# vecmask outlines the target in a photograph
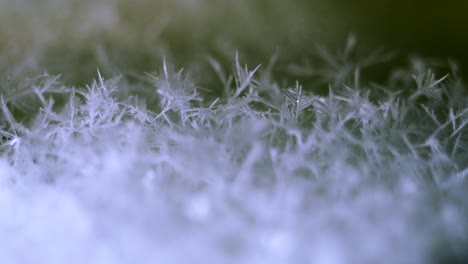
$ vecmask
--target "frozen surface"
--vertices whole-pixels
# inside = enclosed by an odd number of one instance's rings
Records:
[[[148,1],[0,0],[0,239],[0,264],[57,263],[123,264],[140,263],[312,263],[316,264],[431,263],[465,263],[468,241],[468,182],[468,93],[455,64],[433,70],[423,61],[415,60],[406,68],[390,70],[387,80],[377,83],[360,78],[362,71],[386,60],[385,54],[369,51],[364,54],[357,52],[356,39],[351,35],[342,51],[319,47],[313,59],[286,64],[278,54],[262,66],[243,64],[242,46],[270,55],[272,44],[289,38],[301,43],[299,20],[305,17],[300,7],[272,0],[267,12],[298,18],[275,20],[276,16],[261,12],[263,1]],[[220,55],[193,59],[184,71],[170,65],[172,61],[191,53]],[[274,74],[285,71],[306,81],[282,80]],[[65,75],[36,74],[47,66]],[[145,62],[158,71],[143,75]],[[86,83],[72,86],[67,75]],[[210,89],[193,80],[209,81]],[[210,13],[212,9],[224,11],[216,15]]]
[[[241,67],[237,61],[236,88],[224,98],[203,104],[196,88],[182,72],[174,73],[164,64],[159,76],[151,76],[161,109],[149,110],[136,99],[118,100],[114,95],[120,88],[119,78],[106,81],[100,76],[92,85],[76,90],[59,84],[56,77],[42,76],[39,83],[23,88],[39,98],[40,113],[26,126],[17,122],[10,109],[15,107],[15,101],[2,99],[2,112],[4,121],[2,154],[0,166],[1,183],[0,188],[0,263],[7,263],[273,263],[426,263],[438,254],[461,255],[466,242],[466,183],[461,161],[465,160],[464,147],[466,109],[449,110],[448,125],[438,124],[427,108],[418,108],[409,101],[398,103],[391,97],[380,103],[373,103],[359,93],[344,89],[342,95],[317,96],[307,92],[298,84],[281,92],[273,90],[263,98],[254,92],[261,84],[254,79],[255,72]],[[53,101],[43,99],[48,92],[59,92],[68,95],[66,106],[58,112],[51,109]],[[426,129],[412,139],[406,136],[419,132],[418,127],[408,127],[400,113],[405,107],[412,114],[411,118]],[[256,110],[259,102],[271,108],[267,111]],[[433,78],[433,90],[441,82]],[[449,133],[447,140],[439,134]]]

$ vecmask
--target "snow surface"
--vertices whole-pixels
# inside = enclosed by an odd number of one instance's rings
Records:
[[[241,47],[255,47],[257,52],[270,54],[272,45],[291,38],[302,44],[300,21],[311,22],[300,6],[273,0],[267,11],[291,17],[274,20],[256,1],[233,1],[188,0],[170,1],[124,0],[78,1],[70,0],[12,1],[0,0],[0,196],[0,264],[58,263],[122,264],[139,263],[302,263],[327,264],[356,263],[465,263],[468,244],[468,186],[466,176],[468,172],[468,93],[453,63],[442,72],[416,59],[409,67],[389,71],[387,80],[378,83],[361,78],[361,72],[387,59],[386,54],[377,52],[358,53],[354,36],[349,37],[344,50],[337,52],[321,47],[311,61],[284,62],[276,55],[265,65],[243,65]],[[182,71],[170,65],[177,55],[191,53],[229,55],[229,66],[216,56],[196,58]],[[301,80],[280,80],[275,74],[280,68]],[[160,70],[142,76],[148,60]],[[209,81],[216,89],[211,91],[194,80]],[[49,68],[65,76],[36,73]],[[281,54],[293,57],[295,48]],[[69,85],[78,79],[86,84]],[[325,31],[336,32],[328,24]],[[174,42],[183,46],[173,49]]]

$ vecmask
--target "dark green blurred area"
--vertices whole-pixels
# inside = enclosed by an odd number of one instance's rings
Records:
[[[275,52],[280,55],[274,69],[274,78],[293,82],[297,79],[307,84],[312,78],[310,72],[298,74],[289,70],[292,63],[301,66],[310,64],[313,69],[322,67],[320,63],[313,63],[317,58],[317,45],[321,45],[338,57],[345,46],[347,37],[351,32],[356,36],[360,50],[353,60],[370,53],[379,48],[383,48],[387,51],[396,51],[398,55],[384,66],[376,65],[363,70],[363,76],[373,79],[384,80],[391,69],[406,64],[412,55],[438,59],[444,63],[450,58],[459,63],[464,77],[468,77],[468,15],[468,2],[450,0],[442,2],[433,1],[357,0],[353,1],[335,0],[244,0],[235,1],[187,0],[98,0],[94,1],[62,0],[19,0],[15,2],[0,1],[0,72],[14,76],[33,75],[47,71],[53,74],[63,74],[63,80],[71,84],[83,85],[95,79],[97,67],[106,77],[122,73],[133,76],[160,69],[164,57],[178,68],[183,68],[197,76],[202,86],[220,85],[206,58],[211,57],[219,61],[226,72],[231,72],[236,52],[240,55],[241,61],[253,68],[260,63],[264,69]],[[338,66],[349,62],[343,59]]]
[[[343,19],[343,25],[349,30],[356,33],[365,41],[371,45],[382,46],[388,49],[400,51],[401,54],[414,54],[442,59],[451,58],[461,63],[466,77],[468,62],[468,1],[456,0],[437,1],[433,0],[412,0],[408,1],[398,0],[381,0],[377,1],[365,0],[344,1],[340,0],[331,0],[332,5],[336,6],[336,10]]]

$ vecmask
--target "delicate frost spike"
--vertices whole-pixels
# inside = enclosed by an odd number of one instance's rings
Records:
[[[208,61],[210,65],[215,72],[217,76],[223,84],[224,85],[228,84],[227,83],[227,79],[223,71],[222,71],[220,63],[216,60],[210,57],[208,57]]]
[[[33,87],[33,89],[36,94],[40,100],[43,105],[46,105],[47,103],[43,95],[43,92],[38,89],[37,87]]]
[[[42,94],[46,92],[51,88],[54,83],[56,83],[61,76],[61,74],[53,76],[46,75],[42,76],[47,78],[46,79],[45,82],[39,90],[40,93]]]
[[[427,70],[427,71],[418,75],[414,75],[412,76],[417,85],[417,89],[415,93],[409,98],[412,101],[416,100],[419,96],[423,95],[438,101],[441,99],[442,91],[438,85],[444,81],[449,75],[448,74],[439,79],[435,79],[435,74],[431,70]]]
[[[15,127],[16,127],[15,123],[16,123],[14,118],[7,106],[4,99],[3,95],[0,95],[1,105],[1,107],[7,121],[11,128],[15,133],[16,136],[16,132]]]
[[[449,74],[446,74],[446,75],[437,80],[433,79],[431,83],[430,87],[432,87],[436,86],[445,80],[445,79],[449,77]],[[434,79],[434,76],[433,77]]]
[[[299,81],[296,81],[296,84],[294,88],[288,88],[288,89],[284,91],[284,96],[286,100],[286,104],[288,108],[292,108],[293,113],[294,119],[296,119],[300,116],[302,112],[310,106],[311,106],[314,100],[314,97],[308,93],[304,94],[303,89],[303,88],[299,83]]]
[[[163,61],[163,67],[164,75],[166,80],[169,81],[169,76],[167,68],[166,59],[164,56]]]
[[[220,99],[218,96],[210,105],[209,108],[213,108]]]
[[[442,125],[440,121],[438,119],[434,111],[435,110],[430,109],[426,106],[424,104],[422,105],[421,106],[425,112],[433,121],[438,127],[441,127]]]
[[[358,67],[356,67],[354,74],[354,87],[355,89],[359,89],[360,85],[360,68]]]
[[[102,76],[99,70],[100,69],[97,69],[98,77],[98,84],[95,79],[93,83],[91,86],[89,85],[86,86],[88,90],[88,95],[89,93],[93,94],[96,93],[107,98],[110,98],[113,93],[118,89],[118,84],[122,78],[122,75],[117,76],[112,78],[108,80],[105,80]],[[88,96],[82,92],[78,92],[81,94],[85,95],[86,98]]]
[[[181,123],[182,127],[185,127],[186,121],[188,121],[188,115],[191,110],[193,110],[193,104],[196,102],[200,102],[203,100],[199,97],[198,88],[192,81],[189,74],[184,74],[184,68],[174,73],[172,68],[169,68],[164,58],[163,65],[163,73],[158,75],[158,73],[152,74],[147,74],[156,90],[158,97],[159,114],[155,114],[154,121],[162,118],[173,128],[179,126],[173,121],[174,115],[170,112],[174,112],[178,113]]]
[[[355,48],[357,43],[357,39],[355,35],[353,34],[349,34],[347,39],[345,48],[344,53],[344,55],[346,58],[350,56],[350,55],[353,51]]]
[[[460,124],[454,130],[450,136],[450,138],[454,136],[458,133],[467,125],[468,125],[468,117],[466,116],[468,113],[468,109],[467,109],[453,117],[453,119],[452,123],[455,124],[455,120],[461,118],[462,120]]]
[[[99,70],[98,68],[97,70],[98,76],[100,84],[101,84],[101,88],[102,90],[106,90],[106,87],[104,83],[104,79],[103,79]]]
[[[0,144],[0,148],[9,147],[7,146],[12,146],[15,148],[19,147],[19,145],[21,142],[21,138],[18,136],[17,127],[15,120],[13,116],[9,110],[4,100],[3,95],[0,95],[1,107],[6,119],[8,124],[10,125],[10,129],[11,133],[0,128],[0,135],[1,137],[5,137],[7,138],[7,142],[1,145]]]
[[[236,74],[235,78],[236,82],[236,91],[234,95],[233,96],[234,98],[239,97],[239,96],[245,89],[251,85],[255,86],[257,85],[255,81],[254,82],[253,77],[256,72],[261,66],[262,65],[258,65],[254,70],[250,71],[248,69],[246,64],[243,69],[239,62],[239,57],[237,51],[236,53]]]
[[[316,45],[316,48],[318,52],[318,54],[323,61],[333,68],[337,70],[340,68],[340,64],[335,56],[331,53],[329,49],[326,48],[322,45]]]
[[[37,110],[38,103],[43,105],[47,101],[45,98],[46,94],[66,94],[70,91],[62,86],[54,87],[61,75],[50,75],[46,73],[30,79],[27,79],[19,84],[13,86],[9,83],[7,83],[5,87],[0,86],[0,94],[2,94],[6,103],[8,104],[12,111],[17,110],[24,112],[27,110]],[[6,81],[11,83],[11,79]]]

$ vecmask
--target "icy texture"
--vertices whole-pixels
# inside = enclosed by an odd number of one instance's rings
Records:
[[[315,48],[317,31],[335,35],[339,30],[322,6],[327,1],[235,0],[0,0],[0,264],[38,264],[229,263],[311,263],[315,264],[434,263],[467,263],[468,224],[468,92],[454,64],[436,68],[415,59],[408,68],[389,70],[387,79],[375,81],[366,72],[389,58],[386,53],[358,48],[352,34],[342,51],[324,45]],[[262,57],[273,57],[261,66],[254,62],[244,65],[245,59],[256,60]],[[309,2],[318,2],[310,13],[304,6]],[[157,69],[156,73],[142,74]]]
[[[141,95],[120,99],[118,93],[128,85],[121,77],[105,80],[98,71],[98,80],[85,88],[65,87],[55,76],[41,75],[2,95],[2,150],[0,166],[0,263],[325,263],[427,263],[443,257],[462,258],[467,238],[466,178],[468,109],[463,107],[467,98],[452,97],[452,92],[462,87],[455,77],[437,79],[431,70],[400,78],[396,83],[405,85],[405,89],[395,90],[390,86],[373,101],[372,96],[379,93],[379,89],[367,90],[360,86],[357,71],[353,86],[337,85],[325,96],[316,95],[298,84],[281,89],[261,76],[265,74],[241,65],[237,58],[232,82],[225,83],[225,94],[214,100],[203,99],[197,87],[183,71],[175,72],[164,62],[160,72],[148,75],[148,91],[158,103],[147,107]],[[34,111],[36,105],[38,111],[34,118],[25,118],[21,111]],[[54,107],[54,96],[62,98],[64,108]],[[28,99],[28,106],[20,104]]]

